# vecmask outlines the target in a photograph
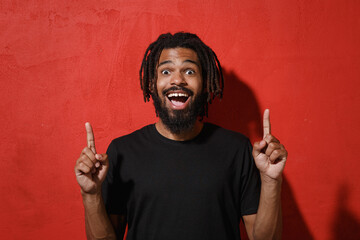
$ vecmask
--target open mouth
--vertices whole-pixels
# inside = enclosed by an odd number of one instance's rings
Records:
[[[174,107],[179,108],[185,107],[186,103],[187,102],[189,98],[189,94],[182,92],[171,92],[166,95],[166,96],[172,104]]]

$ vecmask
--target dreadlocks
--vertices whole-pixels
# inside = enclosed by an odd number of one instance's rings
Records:
[[[156,88],[156,69],[161,53],[163,49],[176,48],[178,47],[191,49],[197,53],[201,65],[203,81],[203,90],[206,89],[207,99],[203,109],[200,113],[200,117],[207,116],[208,107],[208,103],[217,96],[221,99],[222,98],[224,82],[221,65],[216,55],[210,47],[203,43],[197,35],[189,33],[179,32],[173,35],[169,33],[160,35],[156,41],[150,44],[145,53],[140,70],[140,83],[145,102],[149,101],[152,92],[151,89]]]

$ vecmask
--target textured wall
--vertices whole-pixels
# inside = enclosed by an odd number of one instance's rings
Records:
[[[1,127],[0,150],[3,156],[0,162],[0,235],[2,239],[85,239],[82,203],[73,170],[74,164],[86,142],[84,123],[89,120],[94,128],[98,152],[105,151],[110,140],[156,120],[152,104],[143,102],[138,80],[138,71],[143,54],[148,44],[163,32],[190,31],[196,33],[214,49],[223,65],[226,78],[224,99],[211,106],[208,120],[245,133],[254,141],[260,137],[262,110],[267,107],[271,109],[273,132],[286,145],[289,152],[283,191],[284,239],[359,239],[360,217],[360,185],[358,156],[360,129],[359,99],[360,75],[360,3],[355,0],[338,1],[334,0],[307,1],[303,0],[273,1],[216,0],[200,1],[180,0],[148,1],[144,0],[132,1],[56,1],[52,0],[16,1],[3,0],[0,4],[0,89]]]

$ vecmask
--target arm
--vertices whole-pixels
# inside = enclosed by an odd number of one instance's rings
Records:
[[[254,144],[253,155],[256,165],[260,172],[261,183],[260,200],[257,214],[243,216],[244,221],[248,235],[251,240],[266,239],[281,239],[282,225],[281,200],[281,194],[282,174],[287,157],[287,152],[284,147],[275,137],[271,135],[270,130],[269,110],[265,110],[264,115],[264,136],[263,140]]]
[[[80,187],[85,211],[85,218],[86,234],[88,239],[116,239],[114,229],[107,215],[101,194],[101,185],[105,178],[109,167],[109,162],[106,154],[96,154],[94,138],[93,132],[90,124],[86,123],[87,138],[88,146],[84,148],[75,166],[75,173],[77,181]]]
[[[281,187],[281,179],[279,183],[273,182],[267,183],[261,176],[262,182],[259,206],[257,214],[247,215],[243,216],[244,223],[250,240],[259,239],[281,239],[282,225],[281,201],[280,197]]]
[[[127,225],[127,222],[126,215],[120,215],[110,214],[109,217],[115,232],[117,239],[122,240],[120,239],[124,239]]]
[[[281,239],[282,227],[281,197],[281,185],[282,179],[275,180],[269,179],[265,176],[261,176],[262,182],[259,206],[254,225],[253,234],[255,239],[263,239],[267,236],[273,236],[269,239]]]
[[[83,201],[85,212],[85,223],[87,239],[123,239],[126,229],[127,224],[125,215],[120,215],[110,214],[108,218],[108,216],[104,206],[103,200],[101,195],[90,196],[83,193]]]
[[[85,211],[85,221],[86,233],[87,239],[117,239],[115,234],[114,229],[107,215],[101,195],[102,194],[87,195],[89,194],[82,194],[83,198],[83,202]]]

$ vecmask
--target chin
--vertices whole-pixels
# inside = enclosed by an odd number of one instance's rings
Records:
[[[161,100],[159,96],[152,95],[153,101],[157,116],[161,119],[167,129],[174,134],[178,134],[185,131],[192,129],[194,126],[198,117],[203,109],[206,102],[205,100],[206,98],[202,95],[197,96],[193,99],[187,99],[191,100],[184,109],[178,110],[173,109],[166,104],[167,100]]]

